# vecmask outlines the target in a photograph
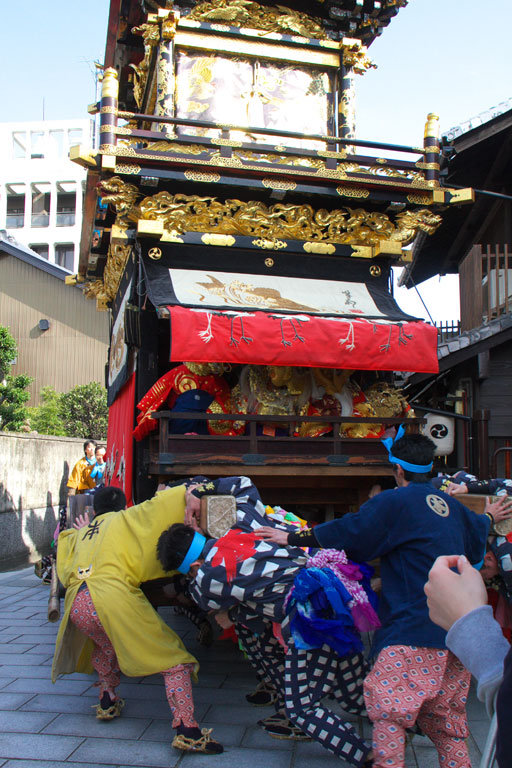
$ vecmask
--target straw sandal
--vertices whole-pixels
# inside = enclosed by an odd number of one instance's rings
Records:
[[[177,733],[173,739],[172,746],[177,749],[187,752],[191,752],[209,754],[221,754],[224,750],[222,745],[211,738],[212,729],[202,728],[200,737],[196,739],[188,737],[181,733]]]
[[[258,724],[273,738],[285,740],[304,741],[310,741],[311,737],[308,735],[297,726],[293,724],[291,720],[283,713],[279,712],[272,716],[258,721]]]
[[[275,704],[277,700],[277,694],[275,688],[271,685],[262,680],[258,685],[254,691],[245,696],[246,699],[251,705],[259,707],[268,706]]]
[[[115,718],[120,716],[125,703],[123,699],[119,698],[114,701],[109,707],[103,708],[101,704],[93,705],[93,707],[96,711],[96,718],[100,720],[111,720]]]

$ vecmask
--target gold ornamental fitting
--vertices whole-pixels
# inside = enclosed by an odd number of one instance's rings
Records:
[[[424,137],[435,138],[437,141],[439,138],[440,127],[439,122],[439,116],[434,113],[429,113],[427,116],[427,121],[425,125]]]
[[[118,74],[115,68],[107,68],[104,73],[103,77],[101,94],[102,98],[113,97],[117,99],[119,89]]]

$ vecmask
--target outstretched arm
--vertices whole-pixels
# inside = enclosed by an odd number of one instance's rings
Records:
[[[512,516],[512,498],[508,496],[503,496],[491,504],[489,496],[486,499],[486,503],[484,513],[490,515],[493,519],[494,523],[496,523],[509,518]]]
[[[294,530],[290,533],[286,531],[271,527],[263,526],[255,531],[256,538],[272,542],[281,546],[306,547],[318,548],[321,546],[315,534],[313,529]]]

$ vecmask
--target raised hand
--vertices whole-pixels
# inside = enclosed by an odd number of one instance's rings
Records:
[[[439,556],[429,572],[429,578],[424,587],[431,620],[446,630],[450,629],[453,624],[460,618],[476,608],[487,604],[487,594],[483,580],[480,574],[463,555]],[[452,568],[458,568],[456,573]]]
[[[484,512],[492,515],[495,523],[508,518],[512,516],[512,498],[508,496],[502,496],[495,502],[491,503],[489,497],[486,498],[486,504]]]
[[[72,527],[78,530],[84,527],[89,525],[90,523],[89,513],[86,512],[82,515],[78,515],[75,520]]]
[[[254,531],[255,537],[261,539],[273,542],[280,545],[287,545],[288,541],[288,532],[277,529],[272,527],[262,526]]]

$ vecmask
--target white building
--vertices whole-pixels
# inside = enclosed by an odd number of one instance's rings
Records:
[[[80,143],[91,146],[94,126],[92,119],[31,122],[0,123],[0,227],[44,258],[72,272],[77,270],[83,206],[83,199],[86,171],[68,159],[69,147]]]

